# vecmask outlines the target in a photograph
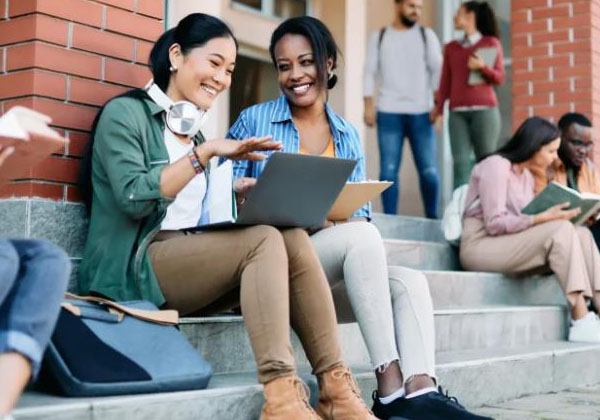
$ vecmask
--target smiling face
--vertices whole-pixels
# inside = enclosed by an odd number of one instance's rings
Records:
[[[464,6],[460,6],[454,18],[454,25],[456,30],[460,30],[464,31],[470,28],[475,27],[475,12],[469,12]]]
[[[193,103],[201,109],[209,109],[218,95],[230,86],[237,52],[234,41],[229,37],[219,37],[212,39],[202,46],[194,48],[184,55],[181,52],[179,45],[175,44],[170,47],[169,54],[171,63],[177,70],[172,72],[166,94],[174,101],[186,100]]]
[[[547,169],[551,165],[553,161],[557,159],[558,155],[558,150],[562,139],[558,138],[541,147],[532,157],[529,161],[530,165],[535,167]]]
[[[563,158],[568,161],[564,163],[568,166],[573,167],[578,169],[582,167],[593,147],[593,139],[591,127],[585,127],[576,123],[573,123],[564,131],[562,136],[563,144],[561,151]]]
[[[315,104],[319,100],[325,101],[326,93],[326,88],[318,75],[312,48],[307,38],[301,35],[293,34],[286,34],[277,43],[274,50],[276,65],[278,72],[278,80],[281,90],[291,104],[298,107],[309,107]],[[332,65],[332,59],[327,64],[329,70]]]

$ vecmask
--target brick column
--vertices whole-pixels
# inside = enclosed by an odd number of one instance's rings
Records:
[[[79,201],[75,186],[81,157],[88,139],[89,129],[99,107],[108,99],[133,87],[142,87],[151,76],[146,66],[152,42],[163,32],[164,0],[0,0],[0,112],[4,113],[14,105],[24,105],[50,115],[56,128],[71,140],[68,148],[57,155],[51,157],[33,171],[33,179],[16,182],[0,190],[0,198],[33,196],[68,201]]]
[[[513,89],[513,116],[515,128],[528,116],[537,115],[546,117],[556,122],[561,115],[567,112],[580,112],[592,119],[595,127],[600,128],[600,0],[513,0],[511,17],[512,31]],[[595,149],[595,161],[600,162],[600,148]]]

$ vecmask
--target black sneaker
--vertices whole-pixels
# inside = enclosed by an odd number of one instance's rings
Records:
[[[456,397],[451,397],[443,393],[442,387],[438,387],[438,392],[432,392],[408,399],[403,397],[385,405],[380,402],[376,391],[373,392],[373,398],[374,402],[372,410],[376,417],[382,420],[388,420],[400,418],[404,418],[412,420],[493,420],[490,418],[477,415],[471,413],[457,401]]]

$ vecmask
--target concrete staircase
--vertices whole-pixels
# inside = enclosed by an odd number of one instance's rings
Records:
[[[523,278],[510,278],[500,274],[463,272],[460,268],[455,250],[444,242],[438,222],[417,218],[376,215],[374,221],[384,236],[390,265],[402,265],[424,270],[430,285],[435,311],[437,360],[440,383],[463,403],[472,408],[526,395],[557,391],[588,384],[600,383],[600,346],[566,343],[567,317],[564,299],[558,284],[552,276],[538,276]],[[261,388],[256,382],[254,361],[241,316],[202,318],[183,318],[180,328],[204,357],[212,363],[216,373],[208,390],[176,393],[82,399],[64,398],[32,392],[26,393],[15,413],[17,419],[209,419],[254,419],[258,417],[262,401]],[[345,359],[352,367],[366,400],[370,402],[370,395],[375,386],[374,375],[370,372],[368,355],[357,324],[345,324],[338,327]],[[316,384],[298,340],[293,336],[293,345],[301,375],[309,385],[313,398],[317,395]]]

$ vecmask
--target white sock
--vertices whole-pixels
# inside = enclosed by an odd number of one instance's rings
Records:
[[[407,399],[413,398],[426,394],[433,392],[438,392],[438,390],[434,387],[429,387],[414,392],[406,396]]]
[[[379,397],[379,401],[383,404],[385,405],[390,403],[399,398],[404,397],[405,393],[405,391],[404,386],[393,393],[385,397]]]

